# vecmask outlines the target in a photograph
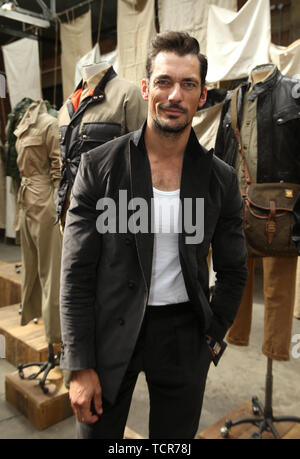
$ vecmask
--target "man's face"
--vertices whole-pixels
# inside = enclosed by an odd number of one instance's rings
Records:
[[[200,64],[196,55],[190,54],[183,56],[179,56],[172,52],[160,52],[156,57],[153,63],[150,81],[143,80],[142,85],[143,98],[148,101],[148,123],[157,128],[162,132],[175,133],[181,133],[186,127],[191,125],[193,117],[198,108],[202,107],[205,103],[206,99],[206,90],[201,94]]]

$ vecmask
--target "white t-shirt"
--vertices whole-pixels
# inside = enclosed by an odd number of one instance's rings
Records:
[[[153,187],[154,203],[154,219],[153,223],[154,241],[151,283],[148,304],[157,306],[185,302],[189,301],[181,269],[179,257],[178,235],[181,227],[180,206],[180,190],[170,191],[162,191]]]

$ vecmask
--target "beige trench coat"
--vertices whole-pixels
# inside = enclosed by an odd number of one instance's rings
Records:
[[[17,162],[22,180],[18,197],[18,215],[16,226],[20,230],[22,261],[22,313],[21,324],[24,325],[34,318],[42,316],[45,329],[45,335],[48,343],[60,343],[59,298],[60,272],[62,241],[58,225],[54,225],[56,210],[54,200],[54,191],[58,186],[60,178],[60,157],[58,124],[56,118],[48,114],[46,106],[42,100],[31,104],[14,133],[17,137],[16,146],[18,154]]]

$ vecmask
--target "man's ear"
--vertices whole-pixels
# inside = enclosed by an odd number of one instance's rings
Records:
[[[142,95],[145,101],[148,101],[148,83],[146,79],[143,79],[142,82]]]
[[[198,105],[198,110],[204,106],[206,102],[207,98],[207,88],[205,87],[202,92]]]

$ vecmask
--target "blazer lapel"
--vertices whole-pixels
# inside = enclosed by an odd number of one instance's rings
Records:
[[[210,177],[212,165],[213,149],[208,151],[200,145],[194,131],[192,130],[185,152],[182,171],[180,195],[182,202],[183,209],[182,216],[184,219],[184,207],[192,202],[193,204],[193,215],[194,217],[196,199],[202,198],[204,203],[204,212],[205,210],[205,204],[207,201],[207,197],[209,189]],[[181,240],[181,244],[186,244],[186,238],[189,234],[184,230],[188,227],[183,223],[183,228]]]
[[[186,205],[192,207],[193,223],[200,223],[195,217],[196,207],[196,199],[203,198],[204,209],[203,221],[200,221],[204,234],[204,228],[206,208],[212,166],[213,150],[208,151],[200,145],[194,132],[192,129],[184,157],[181,181],[181,189],[180,193],[182,205],[182,232],[179,236],[179,246],[180,258],[183,274],[190,299],[196,307],[197,311],[202,315],[206,326],[210,323],[212,312],[209,305],[208,300],[197,278],[198,267],[197,256],[197,250],[202,241],[194,244],[191,241],[190,236],[186,230],[187,226],[184,220],[187,214],[190,218],[191,212],[186,213]],[[196,231],[201,231],[198,227]]]
[[[130,171],[131,199],[135,198],[142,199],[145,204],[146,202],[147,216],[147,232],[142,232],[138,231],[135,235],[136,246],[140,263],[143,273],[145,282],[149,293],[152,269],[153,245],[154,238],[153,233],[151,230],[151,209],[153,194],[150,166],[146,150],[141,146],[142,140],[140,141],[142,135],[143,129],[135,132],[130,143]]]

